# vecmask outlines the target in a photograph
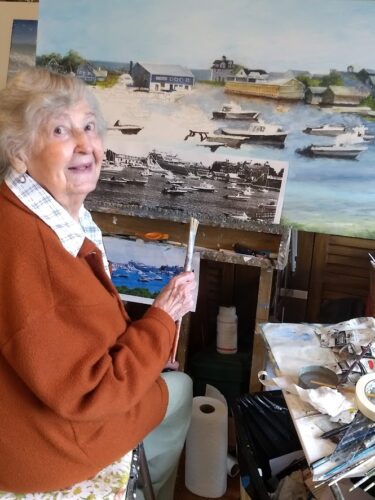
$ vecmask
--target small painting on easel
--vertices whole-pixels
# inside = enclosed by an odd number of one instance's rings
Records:
[[[142,240],[133,240],[117,237],[103,237],[104,244],[111,269],[112,281],[123,300],[147,304],[151,304],[164,286],[176,275],[183,271],[186,252],[186,248],[164,243],[146,242]],[[192,266],[198,283],[199,277],[199,267],[200,261],[198,253],[194,253]],[[197,298],[196,290],[195,305]]]

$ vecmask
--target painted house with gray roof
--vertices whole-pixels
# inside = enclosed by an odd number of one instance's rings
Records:
[[[213,61],[211,68],[211,81],[223,82],[227,81],[228,77],[233,77],[235,73],[234,74],[235,68],[234,61],[229,59],[224,55],[223,55],[221,59],[217,59]]]
[[[167,92],[179,91],[188,92],[192,90],[195,80],[194,76],[190,69],[179,65],[158,64],[138,62],[132,67],[131,75],[133,79],[134,86],[140,88],[153,92],[158,92],[162,91]]]
[[[338,86],[331,85],[324,92],[322,100],[322,104],[348,106],[358,106],[363,99],[369,95],[369,92],[365,92],[354,87]]]

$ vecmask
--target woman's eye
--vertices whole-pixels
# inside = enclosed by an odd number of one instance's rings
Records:
[[[95,128],[95,123],[93,122],[88,123],[85,127],[85,130],[88,131],[94,131],[96,127]]]
[[[56,126],[54,129],[54,134],[57,135],[61,135],[63,134],[65,130],[64,127],[60,126]]]

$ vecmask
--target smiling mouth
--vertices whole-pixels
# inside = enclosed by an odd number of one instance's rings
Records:
[[[91,169],[92,165],[92,163],[87,163],[80,165],[76,165],[69,167],[68,166],[68,170],[78,172],[83,172],[87,170]]]

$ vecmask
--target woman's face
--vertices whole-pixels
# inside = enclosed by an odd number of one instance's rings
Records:
[[[77,218],[79,209],[88,193],[94,190],[99,177],[103,153],[103,145],[97,131],[96,117],[86,101],[82,101],[52,117],[43,128],[35,146],[27,162],[27,172],[58,201],[73,217]]]

